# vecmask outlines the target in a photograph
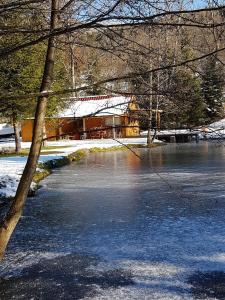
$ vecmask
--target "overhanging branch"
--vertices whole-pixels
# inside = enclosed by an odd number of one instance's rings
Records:
[[[225,47],[221,48],[195,58],[179,62],[174,64],[170,64],[163,67],[160,67],[145,71],[146,72],[140,72],[130,73],[126,75],[118,77],[115,77],[100,81],[92,85],[92,87],[97,87],[103,84],[130,79],[140,76],[143,76],[152,73],[175,68],[187,65],[190,63],[198,61],[206,58],[221,52],[225,51]],[[74,89],[65,89],[57,91],[45,91],[41,93],[40,92],[36,93],[31,93],[22,95],[20,94],[16,95],[12,95],[0,96],[0,101],[12,100],[16,99],[17,100],[22,99],[20,100],[30,99],[35,97],[44,96],[48,97],[53,96],[60,96],[65,94],[69,94],[73,92],[76,92],[88,90],[90,87],[90,85],[87,86]]]

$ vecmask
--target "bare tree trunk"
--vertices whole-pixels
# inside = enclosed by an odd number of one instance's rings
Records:
[[[70,47],[70,55],[71,63],[70,61],[71,65],[71,71],[72,85],[72,89],[74,90],[76,89],[76,85],[75,70],[75,65],[74,50],[74,46],[71,42]],[[75,99],[77,96],[77,95],[75,91],[72,93],[72,97]]]
[[[43,129],[43,137],[42,146],[45,147],[47,146],[47,136],[46,127],[46,123],[44,120]]]
[[[47,101],[47,96],[40,96],[38,99],[37,104],[34,125],[32,142],[27,162],[23,173],[17,190],[16,195],[8,212],[5,217],[2,221],[0,225],[0,259],[2,259],[4,255],[7,245],[12,234],[22,214],[23,209],[27,196],[32,179],[35,172],[40,152],[42,140],[43,132],[43,127],[46,109]],[[48,46],[46,56],[45,66],[43,74],[42,82],[40,90],[42,92],[50,90],[52,82],[54,64],[55,56],[55,37],[50,37],[48,41]],[[52,0],[51,9],[51,18],[50,31],[54,31],[56,27],[57,23],[58,7],[59,0]]]
[[[156,100],[155,115],[155,130],[153,138],[153,142],[154,141],[157,135],[157,132],[159,128],[158,120],[158,116],[159,112],[158,113],[159,107],[159,102],[160,98],[159,94],[160,84],[160,74],[158,71],[157,76],[157,93]],[[160,63],[159,64],[160,66]]]
[[[153,76],[152,72],[150,72],[149,77],[149,88],[150,94],[149,98],[148,113],[148,125],[147,142],[147,146],[150,147],[151,147],[152,141],[152,136],[151,132],[152,128],[152,108],[153,96],[152,94],[153,90],[152,86],[153,82]],[[149,28],[149,64],[149,70],[153,69],[152,68],[151,47],[152,47],[151,36],[151,29]]]
[[[148,147],[150,147],[152,143],[152,132],[151,134],[152,126],[152,104],[153,100],[152,93],[153,92],[152,87],[152,73],[150,73],[149,81],[150,91],[151,94],[150,95],[149,101],[148,116],[148,126],[147,143]]]
[[[15,116],[13,114],[13,125],[15,137],[15,151],[16,153],[20,153],[21,149],[21,143],[20,136],[19,125],[18,121],[17,121]]]

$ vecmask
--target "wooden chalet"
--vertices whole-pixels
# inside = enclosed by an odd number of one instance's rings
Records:
[[[80,139],[118,138],[139,136],[140,132],[139,127],[139,123],[135,118],[133,112],[137,111],[138,107],[133,96],[111,96],[103,95],[101,96],[92,96],[73,99],[70,99],[70,104],[59,115],[52,118],[46,118],[45,122],[46,134],[47,138],[55,140],[61,138]],[[25,142],[32,140],[33,123],[33,119],[24,119],[21,125],[22,140]]]

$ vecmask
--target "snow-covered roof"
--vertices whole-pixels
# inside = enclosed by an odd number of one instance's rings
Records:
[[[0,123],[0,136],[2,135],[6,135],[13,134],[14,132],[14,131],[13,127],[6,123],[2,123],[1,125]]]
[[[93,115],[95,116],[118,115],[122,115],[126,112],[128,108],[128,104],[131,100],[130,96],[127,97],[123,96],[108,96],[102,95],[104,96],[94,96],[79,98],[72,101],[72,99],[70,105],[57,116],[61,117],[81,117]]]

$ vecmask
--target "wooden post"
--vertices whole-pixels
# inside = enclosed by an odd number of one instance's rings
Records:
[[[113,137],[115,140],[116,136],[115,125],[115,118],[113,115],[113,130],[112,128],[113,133]]]
[[[160,112],[157,111],[157,129],[159,130],[161,126],[161,117]]]
[[[85,140],[87,138],[86,129],[86,125],[85,118],[82,119],[83,125],[83,136]]]

